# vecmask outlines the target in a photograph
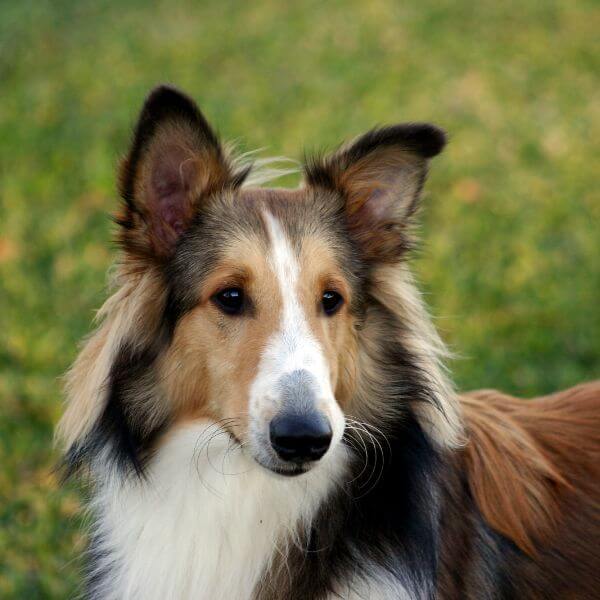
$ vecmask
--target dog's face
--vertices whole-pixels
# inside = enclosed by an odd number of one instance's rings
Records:
[[[222,423],[261,465],[281,473],[296,474],[309,467],[339,441],[344,431],[343,403],[348,394],[354,356],[355,291],[356,279],[342,235],[335,231],[336,216],[319,207],[318,197],[313,193],[242,189],[218,193],[199,210],[197,220],[179,242],[171,260],[171,296],[183,309],[176,317],[171,343],[163,362],[168,397],[177,398],[181,419],[211,418]],[[212,244],[209,258],[206,243]]]
[[[122,245],[132,270],[152,270],[159,274],[165,292],[155,335],[162,345],[154,368],[171,421],[212,420],[228,431],[261,466],[281,474],[294,475],[310,469],[343,438],[345,415],[353,396],[358,365],[357,332],[365,311],[365,274],[377,264],[397,261],[408,243],[405,228],[423,183],[428,159],[442,150],[444,135],[430,125],[402,125],[370,132],[348,147],[306,168],[306,183],[296,191],[243,187],[245,172],[236,171],[206,121],[191,100],[172,89],[160,88],[150,96],[140,117],[132,149],[121,170],[121,191],[126,204],[120,219]]]

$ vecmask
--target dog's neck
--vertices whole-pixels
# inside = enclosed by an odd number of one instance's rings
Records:
[[[267,571],[275,553],[287,554],[289,545],[297,542],[322,502],[338,483],[344,480],[346,456],[345,446],[341,445],[309,474],[290,479],[271,474],[253,461],[215,424],[198,424],[182,427],[172,432],[149,465],[145,480],[101,481],[95,506],[98,517],[98,536],[92,551],[95,563],[98,597],[107,598],[250,598],[261,576]]]

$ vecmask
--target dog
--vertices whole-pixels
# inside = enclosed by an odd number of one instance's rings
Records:
[[[85,594],[96,599],[379,599],[588,599],[600,597],[600,381],[525,402],[490,390],[464,394],[455,392],[444,365],[446,350],[431,323],[408,266],[416,212],[430,161],[446,146],[445,132],[431,124],[413,123],[376,128],[330,154],[306,160],[299,189],[259,187],[260,172],[228,151],[191,98],[163,85],[150,92],[139,118],[129,153],[120,165],[119,188],[123,203],[116,219],[121,256],[115,276],[115,290],[99,313],[99,328],[88,338],[66,379],[67,406],[57,430],[68,472],[92,479],[91,529]]]

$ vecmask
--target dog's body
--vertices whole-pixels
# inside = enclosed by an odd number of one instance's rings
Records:
[[[442,366],[444,348],[429,321],[404,259],[411,242],[408,227],[426,175],[427,162],[444,147],[443,133],[429,125],[403,125],[372,131],[341,151],[307,166],[305,185],[297,190],[270,190],[243,185],[250,171],[233,163],[192,101],[173,89],[159,88],[148,98],[120,179],[125,211],[119,218],[124,253],[117,280],[119,288],[102,310],[102,325],[86,344],[68,378],[69,405],[60,427],[71,471],[88,466],[95,483],[88,591],[92,598],[329,599],[593,598],[600,590],[600,384],[590,384],[526,403],[492,391],[456,396]]]

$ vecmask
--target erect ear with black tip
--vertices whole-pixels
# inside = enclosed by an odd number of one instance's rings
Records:
[[[407,238],[403,233],[409,218],[415,211],[422,188],[426,178],[429,159],[440,153],[445,146],[446,136],[442,130],[430,124],[409,123],[374,129],[336,152],[322,159],[314,159],[306,167],[306,182],[310,186],[323,188],[337,192],[343,196],[348,227],[368,260],[392,261],[397,259],[407,246]]]
[[[194,102],[188,97],[172,87],[161,86],[154,89],[147,98],[136,126],[131,150],[121,164],[119,182],[120,192],[125,202],[124,213],[116,219],[122,227],[120,240],[126,251],[137,256],[164,259],[171,255],[180,236],[190,224],[202,199],[218,190],[239,185],[246,173],[234,173],[216,135]]]

